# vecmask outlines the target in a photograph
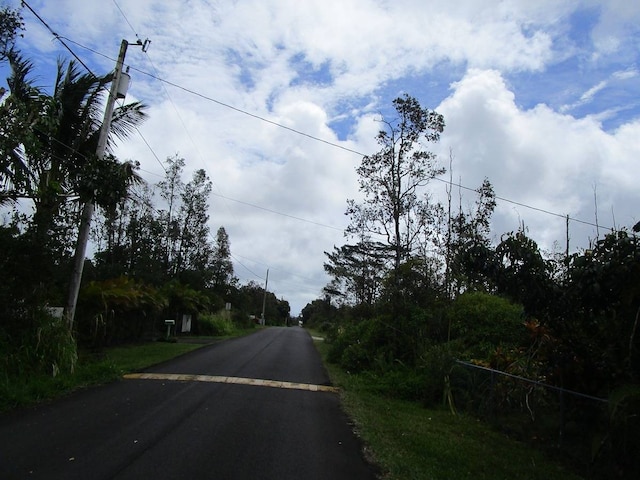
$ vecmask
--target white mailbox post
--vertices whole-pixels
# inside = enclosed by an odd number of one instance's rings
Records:
[[[175,320],[170,319],[166,319],[168,320],[165,320],[165,325],[167,325],[167,336],[166,334],[167,341],[170,337],[170,333],[172,324],[173,325],[175,325]]]

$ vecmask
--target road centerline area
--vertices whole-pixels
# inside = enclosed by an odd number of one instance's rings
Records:
[[[330,386],[291,382],[261,379],[226,376],[214,376],[208,375],[186,374],[152,373],[132,373],[123,375],[123,379],[129,379],[156,380],[198,382],[219,383],[249,385],[275,388],[299,390],[337,393],[339,389]]]

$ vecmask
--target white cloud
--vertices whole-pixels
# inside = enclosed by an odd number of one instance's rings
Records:
[[[438,108],[448,121],[440,150],[444,155],[450,146],[455,154],[454,179],[461,175],[464,186],[478,187],[485,176],[489,178],[499,196],[527,205],[590,222],[595,222],[594,184],[598,198],[601,225],[613,225],[612,208],[619,226],[632,224],[638,199],[637,185],[640,178],[633,166],[640,152],[639,122],[624,125],[614,133],[605,132],[599,122],[591,118],[579,119],[555,112],[543,104],[529,110],[522,110],[516,105],[514,95],[497,71],[473,70],[452,86],[453,92]],[[533,237],[550,249],[554,241],[562,243],[565,235],[563,219],[505,202],[500,202],[494,220],[494,231],[498,234],[518,228],[518,221],[524,221]],[[585,246],[589,237],[595,237],[594,228],[572,223],[573,246]]]
[[[358,152],[376,152],[377,112],[389,108],[393,97],[403,90],[416,96],[432,94],[427,86],[453,82],[450,91],[427,100],[445,115],[447,126],[438,149],[445,163],[450,146],[454,153],[454,181],[461,175],[463,184],[476,188],[487,175],[499,195],[544,209],[589,220],[593,218],[593,185],[597,185],[602,224],[613,207],[618,223],[629,224],[637,204],[635,162],[638,157],[638,120],[624,120],[614,132],[603,131],[601,120],[629,106],[612,103],[579,119],[567,114],[579,105],[588,108],[604,89],[635,80],[638,61],[624,47],[637,42],[640,7],[629,1],[485,0],[432,1],[336,0],[248,0],[240,2],[117,0],[126,21],[114,3],[95,0],[30,1],[55,30],[102,55],[71,45],[99,71],[111,70],[121,39],[136,41],[135,34],[152,41],[148,54],[130,46],[126,63],[177,85],[165,84],[133,69],[130,96],[148,102],[150,118],[140,131],[161,161],[177,152],[187,159],[187,174],[204,167],[216,185],[211,202],[212,232],[223,224],[229,234],[239,276],[260,281],[242,265],[263,277],[267,267],[275,294],[290,301],[295,314],[318,295],[327,280],[322,270],[323,252],[345,242],[342,232],[326,226],[345,227],[346,199],[358,196],[355,168],[361,160],[357,154],[322,143],[232,109],[227,105]],[[534,108],[522,109],[507,78],[537,74],[543,96],[549,67],[568,58],[582,61],[590,55],[610,62],[622,58],[613,68],[594,75],[575,102],[556,112],[542,101]],[[547,245],[564,239],[564,220],[502,201],[495,216],[495,235],[517,228],[519,219],[525,220],[533,237]],[[568,34],[573,13],[586,6],[601,12],[596,28],[586,32],[595,42],[591,52],[579,51]],[[30,16],[24,45],[45,58],[66,54],[63,48]],[[118,149],[120,157],[140,160],[152,183],[163,170],[142,139],[134,138]],[[575,244],[593,233],[593,227],[572,231]],[[327,77],[322,82],[303,81],[321,68]]]
[[[626,80],[636,78],[639,74],[640,72],[635,68],[630,68],[628,69],[614,72],[612,76],[614,79],[623,81]]]
[[[561,106],[560,109],[561,112],[567,112],[591,102],[594,98],[596,94],[608,86],[608,81],[603,80],[599,82],[595,85],[587,90],[580,96],[579,100],[571,104]]]
[[[610,0],[606,1],[591,1],[587,3],[597,7],[600,11],[600,15],[598,23],[591,33],[595,48],[594,58],[606,60],[606,56],[616,53],[625,48],[637,49],[637,44],[635,38],[640,30],[640,4],[637,2],[622,0]]]

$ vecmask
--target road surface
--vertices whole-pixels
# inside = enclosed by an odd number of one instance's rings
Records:
[[[361,446],[340,407],[338,395],[333,391],[311,339],[305,330],[295,327],[264,329],[248,336],[209,346],[106,386],[90,389],[53,403],[0,416],[0,479],[76,479],[89,480],[112,479],[191,479],[306,479],[375,479],[375,471],[363,458]]]

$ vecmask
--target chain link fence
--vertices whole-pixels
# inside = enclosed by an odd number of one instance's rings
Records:
[[[456,408],[475,414],[511,437],[527,443],[569,463],[586,476],[592,478],[601,478],[599,471],[613,468],[611,456],[606,452],[609,441],[609,400],[569,390],[490,368],[457,360],[449,378],[452,397]]]

